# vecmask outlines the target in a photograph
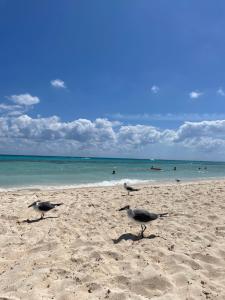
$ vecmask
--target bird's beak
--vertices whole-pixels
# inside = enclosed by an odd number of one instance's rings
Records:
[[[121,208],[117,211],[121,211],[127,209],[127,206]]]
[[[28,208],[32,207],[33,205],[33,203],[29,205]]]

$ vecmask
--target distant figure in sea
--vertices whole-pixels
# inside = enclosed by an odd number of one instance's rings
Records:
[[[138,191],[140,190],[127,185],[127,183],[124,183],[124,187],[128,192],[128,196],[129,194],[129,193],[134,191]]]
[[[116,172],[114,169],[112,172],[113,175],[117,173]]]
[[[176,171],[176,166],[172,169],[175,171]]]
[[[178,181],[178,183],[182,180],[178,179],[175,179],[177,183]]]

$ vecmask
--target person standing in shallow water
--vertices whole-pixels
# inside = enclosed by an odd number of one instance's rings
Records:
[[[116,172],[114,169],[112,172],[113,175],[117,173]]]

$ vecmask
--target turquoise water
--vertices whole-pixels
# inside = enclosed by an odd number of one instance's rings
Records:
[[[225,178],[225,163],[221,162],[185,161],[166,160],[130,159],[102,158],[59,157],[29,156],[18,156],[0,155],[0,189],[21,188],[28,188],[61,187],[84,186],[90,185],[99,186],[121,184],[126,181],[132,183],[136,183],[144,181],[173,181],[177,178],[184,180],[206,179],[217,178]],[[151,169],[151,166],[162,169],[160,171]],[[116,174],[112,175],[112,170],[115,170]]]

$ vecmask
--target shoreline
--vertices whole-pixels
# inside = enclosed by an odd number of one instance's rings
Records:
[[[25,187],[27,186],[13,187],[0,187],[0,193],[10,192],[31,191],[35,192],[42,191],[57,191],[70,190],[85,189],[105,188],[118,187],[122,186],[124,182],[126,182],[133,186],[137,186],[160,185],[164,185],[191,184],[205,182],[210,182],[225,181],[225,177],[212,177],[208,178],[202,178],[182,179],[178,184],[174,179],[170,180],[167,179],[163,180],[150,180],[128,179],[122,179],[117,182],[113,179],[111,185],[109,180],[106,185],[104,182],[89,183],[85,184],[63,185],[37,185],[31,186]]]

